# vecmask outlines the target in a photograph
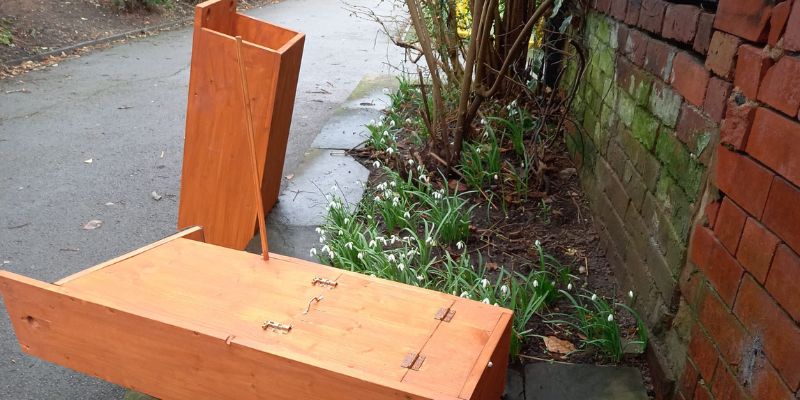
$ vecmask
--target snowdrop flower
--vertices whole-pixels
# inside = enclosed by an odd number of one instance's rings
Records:
[[[493,305],[496,307],[499,307],[500,306],[499,303],[495,302]]]
[[[457,249],[461,250],[463,249],[465,245],[463,241],[458,241],[456,244]]]
[[[373,199],[376,203],[377,202],[381,201],[381,198],[380,197],[376,195]]]
[[[416,162],[412,159],[409,159],[407,163],[408,163],[409,166],[413,167],[415,163]]]
[[[394,127],[396,124],[394,120],[390,120],[389,125],[391,126],[389,127]]]
[[[470,294],[466,291],[465,291],[460,294],[461,299],[462,298],[470,298]]]
[[[390,155],[392,155],[394,153],[394,149],[392,147],[388,147],[387,149],[387,153]]]
[[[345,218],[344,221],[343,221],[345,225],[349,224],[350,220],[349,218]]]
[[[420,282],[424,281],[425,277],[422,275],[417,275],[416,279]]]
[[[494,174],[493,178],[495,179],[493,180],[498,180],[499,178],[497,174]]]
[[[482,288],[486,288],[489,284],[489,283],[488,279],[485,279],[485,278],[481,280],[480,283],[482,287]]]
[[[489,137],[489,133],[488,130],[484,132],[483,136],[484,138],[488,138]]]
[[[423,165],[418,165],[417,167],[417,171],[421,173],[424,172],[424,169]]]
[[[406,118],[405,123],[407,124],[411,124],[413,122],[410,118]]]
[[[409,250],[406,254],[407,257],[409,258],[413,257],[416,253],[416,250],[412,249],[413,250]]]
[[[389,254],[387,257],[387,259],[388,261],[393,263],[396,262],[396,258],[394,254]]]
[[[392,181],[388,184],[392,187],[396,187],[396,182],[394,181]]]
[[[311,248],[309,252],[310,256],[312,257],[316,256],[317,252],[317,249],[315,248]]]
[[[399,200],[399,198],[395,197],[394,199],[393,197],[392,204],[394,207],[398,207],[400,203]]]
[[[324,229],[320,228],[322,227],[318,227],[314,230],[320,235],[324,235],[325,233]]]
[[[397,267],[400,271],[404,271],[405,267],[406,266],[402,263],[399,263],[397,266]]]
[[[380,168],[381,164],[380,161],[376,160],[377,161],[374,161],[372,165],[373,165],[374,168]]]
[[[540,247],[541,245],[540,239],[539,241],[538,239],[534,241],[536,242],[534,243],[536,247]]]
[[[481,301],[486,304],[490,304],[490,300],[487,298],[485,298]]]
[[[591,299],[592,301],[596,301],[597,300],[597,296],[596,294],[592,294]]]
[[[476,147],[476,150],[475,148],[476,153],[480,153],[481,152],[481,148],[480,147]]]
[[[353,242],[347,242],[345,245],[345,247],[351,250],[353,249]]]
[[[373,273],[370,273],[369,276],[374,278],[377,276]]]
[[[407,210],[405,213],[404,211],[403,217],[406,219],[410,219],[411,216],[409,212]]]
[[[427,238],[426,236],[425,243],[431,245],[432,245],[434,241],[432,238],[433,237],[428,236]]]
[[[329,246],[328,245],[324,245],[321,249],[322,252],[330,253],[331,251]]]
[[[481,125],[486,125],[487,122],[486,119],[482,118],[480,121]]]
[[[567,290],[570,291],[571,291],[573,287],[572,284],[573,283],[569,283],[567,286]]]
[[[525,168],[525,162],[522,162],[521,165],[522,168]]]
[[[384,138],[385,137],[389,137],[389,132],[385,130],[383,133]]]
[[[357,253],[357,257],[359,260],[363,260],[364,256],[362,252],[358,252],[360,253]]]
[[[343,235],[343,230],[339,229],[338,231],[338,235],[340,236]]]
[[[628,297],[632,299],[634,298],[634,294],[632,290],[631,289],[628,293]]]
[[[369,243],[369,247],[373,248],[377,246],[377,242],[375,240],[371,240]]]
[[[433,194],[433,197],[436,199],[442,199],[443,196],[441,192],[437,191],[436,190]]]
[[[534,280],[533,283],[533,287],[535,288],[539,286],[538,280]]]
[[[419,179],[424,182],[427,183],[429,183],[429,179],[426,174],[422,174]]]
[[[324,243],[326,239],[324,235],[321,235],[319,239],[319,243],[324,244]]]
[[[608,318],[607,319],[608,322],[612,322],[614,319],[613,314],[609,314]]]
[[[369,125],[373,125],[373,127],[376,123],[376,120],[375,119],[371,119],[369,123]]]

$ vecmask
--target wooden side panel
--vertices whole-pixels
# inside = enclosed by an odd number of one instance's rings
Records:
[[[3,295],[13,324],[23,350],[28,353],[70,368],[167,400],[322,399],[336,400],[367,399],[400,399],[411,400],[432,399],[453,400],[453,396],[441,396],[426,390],[395,382],[387,381],[364,372],[354,373],[346,367],[326,365],[311,358],[289,359],[278,353],[270,354],[259,349],[264,346],[251,340],[232,338],[219,331],[192,330],[129,313],[104,305],[100,300],[74,290],[46,284],[0,270],[0,291]]]
[[[246,41],[271,49],[278,51],[289,42],[294,40],[298,33],[283,27],[262,21],[249,16],[236,13],[232,32],[226,31],[222,32],[232,36],[240,36]]]
[[[503,314],[495,329],[487,347],[478,359],[468,379],[461,392],[460,398],[472,400],[497,400],[502,396],[505,387],[509,358],[512,321],[512,314]],[[493,367],[488,368],[489,361]]]

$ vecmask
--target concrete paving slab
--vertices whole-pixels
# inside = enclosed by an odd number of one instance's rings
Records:
[[[346,150],[358,147],[362,147],[370,135],[365,123],[371,120],[378,120],[383,115],[382,111],[369,108],[361,109],[356,109],[342,108],[337,111],[323,128],[312,144],[312,147],[320,149],[341,149]]]
[[[524,372],[526,400],[557,400],[570,399],[593,400],[644,400],[648,399],[640,371],[632,367],[597,366],[593,365],[549,363],[535,363],[526,365]]]
[[[503,400],[525,400],[524,386],[525,384],[522,372],[516,369],[509,368],[507,375],[506,384],[503,396]]]
[[[394,92],[399,86],[399,82],[395,76],[383,74],[368,74],[359,83],[342,106],[343,108],[360,109],[367,108],[380,111],[388,108],[391,104],[391,98],[389,94]]]

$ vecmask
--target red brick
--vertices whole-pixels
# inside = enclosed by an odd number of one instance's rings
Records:
[[[732,255],[737,253],[738,246],[747,217],[747,214],[727,197],[723,199],[718,215],[718,219],[714,231],[718,239]]]
[[[703,284],[703,276],[697,268],[696,269],[692,263],[683,268],[679,277],[678,282],[681,294],[686,302],[692,310],[698,309],[702,299],[698,297],[703,294],[701,288]]]
[[[741,41],[738,37],[719,31],[715,31],[713,35],[709,47],[705,65],[710,70],[719,76],[726,79],[730,79],[734,69],[734,62],[737,51]],[[719,13],[716,19],[719,20]]]
[[[705,96],[710,76],[708,71],[704,67],[702,62],[688,53],[682,51],[676,55],[673,63],[671,83],[674,88],[690,102],[696,106],[701,107],[703,106]]]
[[[767,30],[766,29],[770,18],[774,0],[720,0],[718,6],[716,19],[714,25],[715,28],[755,42],[762,41],[766,39]]]
[[[716,399],[734,400],[745,399],[747,398],[733,373],[724,367],[724,360],[720,360],[715,375],[711,390]]]
[[[711,393],[704,385],[700,384],[698,384],[694,395],[694,400],[712,400],[714,399],[711,394]]]
[[[800,357],[800,329],[794,321],[788,316],[768,293],[754,280],[747,275],[742,283],[734,308],[734,313],[745,326],[751,334],[761,339],[766,354],[790,388],[797,388],[800,383],[800,369],[797,365],[797,361]]]
[[[756,112],[748,140],[747,149],[751,156],[777,172],[794,184],[800,186],[800,125],[797,121],[788,119],[766,108],[759,108]]]
[[[644,64],[648,41],[648,36],[645,34],[635,29],[630,29],[624,47],[624,53],[632,62],[638,66],[642,67]]]
[[[773,366],[765,360],[762,360],[753,371],[752,386],[748,389],[753,399],[787,400],[794,399],[791,391],[783,381]]]
[[[715,14],[702,12],[698,19],[698,24],[693,45],[694,50],[705,55],[707,52],[711,39],[713,31],[713,25]]]
[[[711,251],[714,245],[714,240],[713,233],[710,229],[697,225],[692,236],[689,257],[690,255],[690,261],[699,267],[706,268],[709,263]]]
[[[792,117],[796,116],[800,107],[800,58],[784,56],[773,66],[768,70],[760,86],[758,93],[758,99],[766,103],[780,111]]]
[[[708,223],[708,227],[712,229],[714,228],[718,213],[721,202],[717,201],[713,201],[708,204],[705,209],[705,213]]]
[[[744,227],[736,256],[739,261],[759,282],[764,283],[767,277],[777,246],[780,241],[775,235],[770,232],[761,224],[753,218],[748,218]]]
[[[639,17],[638,26],[653,33],[660,34],[663,23],[667,3],[662,0],[643,0]]]
[[[714,239],[710,251],[706,266],[698,264],[698,268],[703,272],[706,277],[719,294],[723,301],[729,305],[733,303],[743,273],[743,269],[736,259],[728,252],[720,242]]]
[[[720,134],[721,142],[731,145],[738,150],[744,149],[747,143],[751,126],[759,104],[747,100],[740,92],[735,92],[728,100],[725,119],[722,121]]]
[[[776,252],[766,285],[767,289],[772,295],[795,320],[800,322],[800,295],[797,289],[798,278],[800,278],[800,257],[789,249],[786,245],[781,245]]]
[[[642,0],[628,0],[626,15],[624,22],[626,25],[636,26],[638,22],[641,6]]]
[[[784,39],[784,49],[792,51],[800,51],[800,1],[794,1],[783,39]]]
[[[687,358],[685,362],[684,369],[683,373],[679,382],[678,391],[681,394],[686,398],[691,399],[695,390],[698,381],[699,373],[690,359]]]
[[[776,4],[772,11],[770,22],[770,26],[768,38],[768,44],[774,48],[785,30],[787,21],[791,10],[792,0],[788,0],[780,3]]]
[[[712,293],[708,293],[705,297],[699,311],[699,320],[708,333],[711,339],[717,346],[721,354],[728,363],[736,365],[739,364],[742,358],[744,344],[748,336],[744,328],[726,305],[721,302],[719,298]],[[718,367],[717,373],[720,372]]]
[[[762,222],[789,245],[795,252],[800,252],[800,213],[798,213],[798,205],[800,205],[800,190],[781,178],[776,178],[770,191]]]
[[[662,80],[667,81],[671,75],[673,61],[675,57],[676,49],[668,44],[657,39],[650,38],[648,41],[645,57],[644,66],[645,70],[661,78]]]
[[[696,365],[701,378],[710,383],[714,373],[718,356],[717,352],[712,343],[698,325],[693,328],[688,350],[689,355]]]
[[[773,63],[765,51],[748,44],[739,47],[735,75],[734,83],[749,99],[756,99],[758,94],[758,90],[762,80]]]
[[[621,21],[625,20],[626,14],[627,4],[628,0],[611,0],[611,6],[609,10],[609,15],[618,20]]]
[[[762,216],[774,174],[747,157],[729,150],[720,144],[717,154],[717,161],[715,169],[715,181],[718,188],[728,195],[741,207],[758,218]]]
[[[725,113],[726,106],[733,86],[728,82],[713,76],[709,82],[703,106],[704,111],[710,116],[712,120],[718,123],[722,120]]]
[[[700,13],[700,8],[692,5],[680,5],[670,4],[666,8],[662,30],[662,36],[669,39],[674,39],[680,42],[692,44],[697,28],[698,21]]]
[[[611,4],[611,0],[595,0],[594,4],[594,8],[601,12],[602,13],[608,13]]]

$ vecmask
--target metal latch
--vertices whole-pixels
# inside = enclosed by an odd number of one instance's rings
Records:
[[[401,364],[401,368],[405,368],[413,370],[418,371],[421,367],[426,358],[426,357],[418,353],[410,353],[406,355]]]
[[[276,332],[280,332],[281,333],[286,334],[290,332],[292,328],[292,324],[284,324],[273,321],[267,321],[262,325],[262,329],[265,330],[271,329]]]
[[[334,281],[324,278],[319,277],[315,277],[312,281],[312,285],[317,285],[317,284],[330,287],[331,289],[336,287],[338,286],[338,282]]]
[[[453,318],[456,312],[456,311],[449,308],[441,307],[437,312],[434,317],[434,319],[439,320],[445,322],[450,322]]]

